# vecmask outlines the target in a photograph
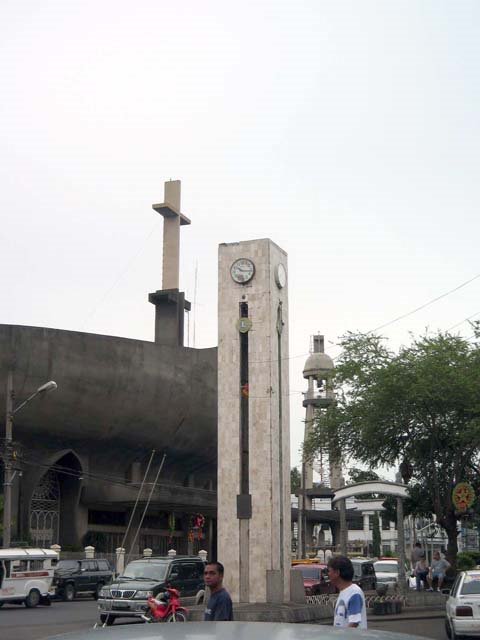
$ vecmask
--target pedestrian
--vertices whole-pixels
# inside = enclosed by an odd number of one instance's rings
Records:
[[[360,587],[352,582],[354,574],[354,569],[351,560],[344,556],[334,556],[328,560],[328,576],[331,583],[340,590],[336,603],[333,623],[334,627],[353,627],[363,629],[367,628],[366,608],[364,594]]]
[[[420,543],[416,542],[412,550],[411,555],[411,569],[413,573],[415,570],[416,563],[423,557],[425,557],[425,553],[422,548]]]
[[[434,551],[431,567],[431,572],[428,577],[429,587],[429,591],[434,591],[433,587],[433,583],[436,577],[437,581],[438,579],[437,591],[441,591],[442,587],[445,577],[446,572],[451,565],[445,558],[442,558],[439,551]]]
[[[232,601],[228,592],[223,586],[224,566],[219,562],[212,562],[206,564],[204,571],[204,578],[205,584],[210,590],[210,596],[204,614],[204,621],[233,621],[233,610]]]
[[[429,567],[424,554],[423,554],[417,562],[414,569],[414,574],[416,582],[416,590],[419,591],[422,589],[422,581],[423,583],[423,588],[427,590],[427,579],[429,572]]]

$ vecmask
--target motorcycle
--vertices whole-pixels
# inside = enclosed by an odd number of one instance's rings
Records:
[[[147,601],[149,609],[143,617],[145,621],[150,623],[159,622],[187,622],[188,611],[185,607],[181,606],[178,590],[171,588],[167,588],[166,591],[158,595],[157,598],[150,596]]]

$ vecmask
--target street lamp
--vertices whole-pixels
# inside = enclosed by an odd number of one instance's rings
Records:
[[[57,388],[56,382],[50,381],[40,386],[35,392],[19,405],[15,409],[13,405],[14,396],[13,385],[13,372],[9,371],[7,377],[6,418],[4,457],[4,501],[3,524],[3,548],[9,548],[11,540],[11,511],[12,495],[13,467],[14,455],[12,442],[13,420],[13,416],[34,398],[38,395],[44,394]]]

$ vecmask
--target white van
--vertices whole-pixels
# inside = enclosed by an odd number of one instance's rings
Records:
[[[26,607],[32,608],[42,603],[49,604],[49,597],[54,595],[55,589],[52,585],[54,574],[54,568],[58,561],[58,553],[50,549],[22,548],[0,549],[0,607],[6,602],[14,604],[20,604],[24,603]]]

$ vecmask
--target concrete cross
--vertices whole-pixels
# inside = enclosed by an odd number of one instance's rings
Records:
[[[181,194],[181,180],[171,180],[164,183],[164,202],[160,204],[153,204],[152,208],[163,216],[164,220],[163,247],[163,263],[162,290],[173,289],[179,289],[179,269],[180,247],[180,225],[190,225],[191,221],[180,212]]]

